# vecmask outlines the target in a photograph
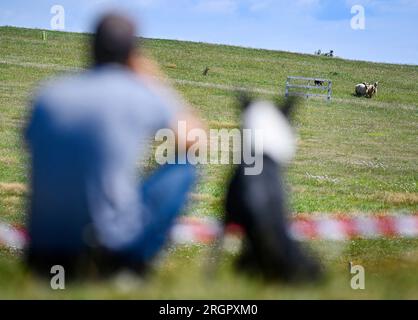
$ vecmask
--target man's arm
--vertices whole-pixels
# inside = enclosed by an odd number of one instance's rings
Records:
[[[196,115],[187,108],[175,116],[175,117],[171,126],[172,129],[175,133],[177,144],[180,150],[178,151],[185,151],[180,149],[185,147],[186,151],[197,141],[195,140],[191,140],[187,139],[191,131],[195,129],[206,130],[206,126],[202,122]],[[179,131],[180,125],[179,127],[179,123],[184,123],[185,131]]]
[[[159,96],[163,96],[168,101],[172,104],[179,104],[178,111],[170,124],[170,128],[175,132],[177,144],[180,148],[185,147],[187,152],[189,147],[195,143],[195,141],[187,139],[190,131],[194,129],[201,129],[207,131],[206,127],[200,118],[177,92],[169,84],[168,80],[155,61],[146,57],[142,54],[136,53],[129,61],[129,67],[133,70],[141,77],[151,90],[156,92]],[[179,130],[179,123],[185,124],[185,130],[181,132]]]

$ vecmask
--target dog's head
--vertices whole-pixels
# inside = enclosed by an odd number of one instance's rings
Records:
[[[291,117],[297,106],[300,99],[296,97],[292,96],[285,99],[275,96],[272,100],[268,101],[266,100],[258,99],[249,93],[245,91],[238,91],[236,95],[239,105],[240,109],[245,112],[253,103],[262,101],[269,102],[288,119],[289,123],[291,121]]]
[[[242,125],[243,129],[251,129],[252,135],[256,135],[256,131],[262,136],[262,153],[269,156],[278,163],[283,164],[289,163],[293,158],[296,151],[296,135],[291,125],[291,117],[298,101],[295,97],[290,97],[282,100],[277,97],[273,100],[263,100],[254,98],[247,93],[240,92],[238,96],[239,104],[243,111],[242,118]],[[251,141],[252,145],[248,146],[255,152],[260,149],[254,148],[254,141]]]

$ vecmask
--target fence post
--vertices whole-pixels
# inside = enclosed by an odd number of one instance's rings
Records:
[[[285,97],[287,98],[289,93],[288,91],[289,79],[288,77],[286,81],[285,93]]]
[[[332,81],[329,81],[328,86],[328,95],[327,99],[328,101],[331,100],[332,92]]]

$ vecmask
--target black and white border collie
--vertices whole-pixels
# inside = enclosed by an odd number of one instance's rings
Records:
[[[286,189],[283,181],[284,169],[292,159],[296,151],[296,135],[290,123],[289,118],[296,103],[295,99],[291,97],[285,100],[280,108],[278,102],[254,100],[246,94],[240,93],[239,99],[242,110],[242,129],[261,130],[263,139],[263,149],[261,154],[255,155],[263,158],[263,171],[258,175],[245,175],[245,169],[248,165],[244,163],[236,166],[227,191],[225,224],[235,223],[241,225],[244,231],[244,246],[237,264],[239,269],[252,272],[261,275],[266,278],[281,279],[286,281],[307,280],[317,280],[321,273],[321,268],[317,261],[301,249],[300,245],[290,237],[287,220],[289,212],[287,205]],[[252,148],[256,152],[257,148]]]

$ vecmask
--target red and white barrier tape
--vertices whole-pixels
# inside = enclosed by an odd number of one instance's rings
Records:
[[[23,249],[27,242],[27,235],[24,229],[19,227],[14,226],[4,223],[0,222],[0,247],[5,247],[18,250]]]
[[[298,217],[293,219],[290,225],[290,233],[293,238],[297,240],[311,240],[315,239],[336,240],[346,240],[358,238],[365,238],[369,239],[401,237],[406,238],[414,238],[418,237],[418,214],[413,215],[391,216],[327,217]],[[199,243],[206,244],[214,241],[223,233],[222,224],[218,221],[212,218],[204,217],[193,217],[189,216],[180,218],[177,224],[172,228],[170,236],[171,240],[174,244],[190,244]],[[23,249],[28,239],[25,229],[0,222],[0,245],[12,249]],[[232,224],[226,227],[225,233],[234,235],[239,237],[243,234],[240,226]]]
[[[298,218],[293,221],[291,225],[290,231],[293,237],[298,240],[322,239],[333,240],[347,240],[355,238],[383,238],[400,237],[411,238],[418,237],[418,215],[406,215],[402,216],[373,216],[326,218]]]
[[[365,238],[369,239],[398,237],[411,238],[418,237],[418,215],[404,215],[402,216],[372,216],[350,217],[298,217],[293,219],[290,225],[290,235],[297,240],[311,240],[315,239],[334,240],[346,240],[358,238]],[[215,240],[222,230],[221,225],[215,220],[206,218],[184,217],[180,221],[172,230],[172,238],[174,243],[207,243]],[[228,225],[225,233],[239,235],[242,229],[237,225]]]

